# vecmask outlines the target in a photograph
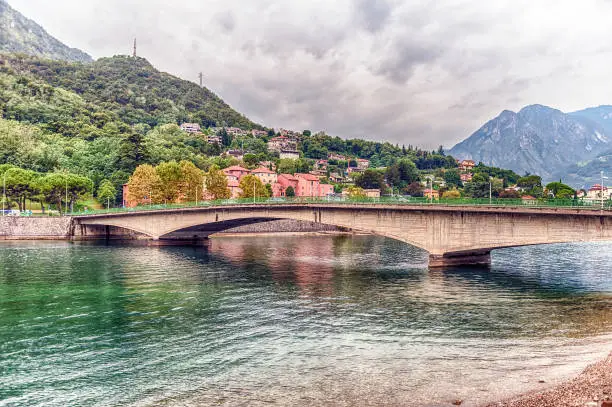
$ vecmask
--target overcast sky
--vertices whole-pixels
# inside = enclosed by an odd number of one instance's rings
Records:
[[[367,0],[8,0],[11,5],[62,41],[98,57],[130,53],[133,37],[138,37],[139,53],[160,69],[196,82],[199,71],[205,72],[205,84],[241,113],[264,125],[278,128],[323,130],[343,138],[361,137],[433,148],[441,144],[448,147],[465,138],[504,109],[518,110],[526,104],[541,103],[567,111],[603,104],[612,104],[612,0],[458,0],[436,1]]]

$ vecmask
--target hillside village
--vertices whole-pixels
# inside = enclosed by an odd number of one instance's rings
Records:
[[[285,129],[247,130],[235,127],[215,127],[203,128],[197,123],[186,122],[180,125],[181,131],[200,138],[218,150],[221,165],[219,169],[223,174],[228,192],[227,198],[234,199],[249,197],[270,198],[323,198],[337,196],[355,198],[379,198],[386,195],[404,195],[427,198],[431,200],[466,198],[496,198],[519,199],[528,204],[539,199],[561,198],[566,199],[580,199],[595,202],[610,199],[610,191],[605,186],[595,185],[588,190],[575,191],[563,183],[552,183],[543,187],[540,177],[533,175],[520,176],[512,171],[488,167],[470,160],[455,160],[451,157],[447,157],[442,149],[432,152],[425,152],[425,156],[443,158],[431,161],[427,167],[419,167],[412,160],[396,158],[391,165],[383,166],[359,156],[328,150],[325,157],[321,157],[322,150],[317,148],[314,155],[303,148],[315,139],[325,139],[330,137],[322,133],[313,134],[307,130],[300,132]],[[146,195],[135,199],[128,184],[123,185],[123,206],[130,207],[152,202]],[[404,147],[400,151],[406,156],[424,154],[419,150],[415,150],[410,146],[408,150]],[[203,187],[199,199],[215,199]],[[253,185],[253,194],[244,186],[256,183],[261,185]],[[252,177],[250,183],[243,184],[245,177]],[[185,197],[177,196],[177,201],[184,201]],[[250,149],[244,145],[257,147]]]

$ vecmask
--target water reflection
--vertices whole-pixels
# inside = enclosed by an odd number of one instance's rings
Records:
[[[257,405],[271,402],[282,405],[351,404],[427,405],[445,402],[457,396],[469,405],[523,387],[536,386],[541,376],[551,380],[577,370],[587,361],[608,351],[612,322],[612,289],[608,269],[600,267],[612,260],[610,244],[563,245],[513,249],[496,252],[491,270],[460,268],[429,272],[426,253],[398,242],[377,237],[281,237],[217,239],[207,248],[112,247],[91,245],[13,243],[0,246],[0,405],[208,405],[222,402],[229,405]]]

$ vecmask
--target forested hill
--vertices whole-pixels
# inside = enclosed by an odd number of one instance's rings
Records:
[[[68,47],[46,32],[40,25],[24,16],[9,6],[6,1],[0,0],[0,52],[18,52],[36,56],[60,60],[89,62],[93,60],[89,55],[77,49]]]
[[[40,79],[52,86],[72,91],[81,96],[87,102],[98,105],[105,110],[115,113],[126,124],[146,124],[152,127],[168,123],[197,122],[204,126],[239,127],[244,129],[263,128],[234,110],[210,90],[200,87],[196,84],[156,70],[146,59],[123,56],[117,56],[110,58],[103,58],[88,64],[48,60],[22,55],[3,55],[4,66],[18,74],[30,75]]]

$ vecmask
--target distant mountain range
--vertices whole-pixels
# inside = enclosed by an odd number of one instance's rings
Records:
[[[17,53],[22,53],[43,58],[75,62],[90,62],[94,59],[86,53],[77,49],[68,47],[52,36],[47,33],[42,27],[35,22],[27,18],[9,6],[5,0],[0,0],[0,52]]]
[[[546,182],[561,179],[575,187],[585,187],[597,181],[601,170],[608,172],[612,169],[612,106],[601,106],[570,113],[564,113],[556,109],[540,105],[531,105],[522,109],[517,113],[505,110],[499,116],[488,122],[468,138],[451,149],[448,153],[459,159],[470,159],[490,165],[511,169],[521,174],[528,173],[541,175]]]

